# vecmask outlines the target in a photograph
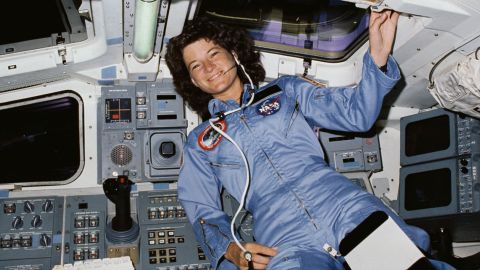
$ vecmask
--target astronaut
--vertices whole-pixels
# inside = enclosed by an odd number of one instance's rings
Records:
[[[212,136],[212,125],[206,120],[190,133],[184,151],[184,161],[178,181],[178,195],[192,225],[197,238],[214,269],[248,269],[249,262],[243,256],[247,253],[237,245],[230,229],[230,218],[222,211],[220,191],[224,188],[239,201],[243,201],[246,180],[251,178],[245,200],[245,208],[253,214],[255,243],[244,243],[243,247],[251,254],[250,269],[344,269],[344,259],[331,251],[338,251],[341,240],[373,212],[382,211],[388,214],[420,249],[428,250],[429,238],[424,231],[406,224],[376,197],[364,191],[326,164],[320,144],[313,130],[317,127],[333,130],[360,132],[370,130],[378,117],[384,97],[400,78],[400,71],[390,54],[399,13],[391,11],[372,13],[370,19],[370,47],[363,60],[362,80],[354,87],[323,88],[310,79],[294,76],[283,76],[262,87],[256,88],[265,76],[258,53],[253,50],[253,42],[246,32],[203,18],[187,23],[180,35],[169,41],[166,58],[177,90],[192,108],[204,118],[215,117],[214,125],[234,140],[238,147],[223,135]],[[453,269],[444,263],[430,260],[437,269]]]

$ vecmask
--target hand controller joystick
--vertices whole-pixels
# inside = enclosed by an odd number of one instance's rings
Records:
[[[115,216],[112,220],[112,229],[115,231],[127,231],[131,229],[133,221],[132,220],[130,210],[130,193],[133,182],[129,180],[127,176],[122,175],[115,178],[110,178],[103,182],[103,189],[106,196],[111,201],[115,204]]]

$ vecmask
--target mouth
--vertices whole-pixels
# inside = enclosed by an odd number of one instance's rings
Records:
[[[224,72],[219,72],[213,75],[213,76],[208,79],[208,81],[213,81],[220,77],[224,75]]]

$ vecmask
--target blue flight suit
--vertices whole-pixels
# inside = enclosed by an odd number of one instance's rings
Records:
[[[335,258],[323,249],[325,243],[337,250],[342,239],[372,212],[379,210],[386,211],[421,249],[428,250],[429,238],[424,231],[407,225],[375,196],[363,191],[356,185],[326,164],[320,143],[312,128],[317,127],[335,130],[360,132],[369,130],[375,122],[381,109],[383,98],[400,78],[400,72],[393,58],[389,58],[386,74],[379,70],[368,52],[364,57],[362,79],[356,87],[322,88],[303,78],[294,76],[284,76],[257,90],[254,103],[242,110],[225,117],[226,131],[239,145],[246,155],[251,171],[251,182],[245,208],[254,215],[254,236],[257,242],[267,246],[278,247],[278,254],[271,259],[268,269],[343,269],[342,258]],[[206,131],[209,125],[207,121],[195,128],[188,137],[184,152],[184,163],[178,180],[178,196],[194,229],[197,238],[214,269],[237,269],[234,265],[222,257],[233,238],[230,232],[230,219],[221,209],[220,190],[224,188],[239,201],[246,181],[245,168],[240,153],[226,138],[213,138],[218,144],[207,151],[201,142],[211,141],[213,136]],[[220,111],[227,111],[240,107],[234,100],[224,102],[214,99],[209,102],[209,110],[212,115]],[[243,92],[242,103],[247,103],[250,96],[247,90]],[[434,262],[442,269],[450,269],[439,262]]]

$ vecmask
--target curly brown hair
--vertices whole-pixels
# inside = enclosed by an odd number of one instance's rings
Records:
[[[184,99],[194,112],[199,114],[202,119],[207,119],[211,116],[208,110],[208,103],[213,97],[194,85],[191,80],[188,70],[183,60],[183,49],[190,44],[198,40],[203,39],[211,41],[229,51],[235,51],[238,56],[239,60],[245,68],[255,85],[264,80],[265,76],[265,71],[260,60],[260,54],[254,50],[254,43],[252,39],[246,31],[242,29],[233,27],[210,19],[206,17],[200,17],[186,23],[181,34],[171,39],[167,45],[166,61],[169,69],[173,77],[173,81],[177,91]],[[243,83],[247,83],[249,81],[240,69],[237,69],[238,74]]]

